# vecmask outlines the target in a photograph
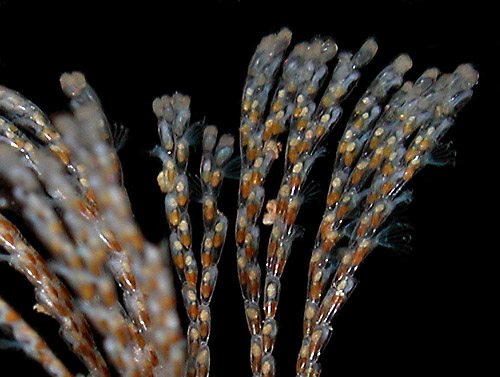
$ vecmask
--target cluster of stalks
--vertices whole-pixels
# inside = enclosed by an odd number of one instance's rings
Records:
[[[201,126],[190,122],[190,98],[179,93],[155,99],[153,110],[158,119],[160,144],[155,151],[163,163],[156,180],[165,198],[168,242],[160,246],[147,242],[134,221],[115,147],[118,142],[95,93],[80,72],[61,75],[61,86],[69,101],[69,112],[49,119],[37,106],[13,90],[0,86],[0,175],[5,185],[0,211],[0,258],[24,275],[34,287],[37,311],[59,322],[61,336],[80,359],[90,377],[105,377],[115,372],[122,376],[209,376],[210,366],[210,336],[213,311],[211,304],[219,272],[218,265],[229,228],[235,230],[236,252],[225,252],[227,258],[235,258],[250,338],[250,365],[253,377],[275,377],[276,367],[273,351],[278,333],[276,317],[282,284],[281,280],[296,237],[302,234],[296,220],[304,201],[309,174],[317,158],[325,154],[325,138],[338,123],[342,113],[342,103],[359,80],[363,68],[374,58],[378,47],[373,38],[366,41],[355,54],[339,50],[331,38],[316,38],[289,48],[292,33],[286,29],[262,39],[250,63],[243,91],[239,136],[241,169],[235,224],[218,209],[219,193],[233,159],[235,138],[227,134],[219,135],[217,127],[203,125],[199,176],[203,229],[193,231],[188,206],[193,199],[189,169],[190,151]],[[426,165],[438,162],[442,136],[453,124],[457,112],[470,97],[479,76],[470,64],[459,65],[453,73],[441,74],[435,67],[425,71],[413,83],[402,78],[412,65],[409,55],[400,55],[378,74],[359,99],[347,121],[332,164],[330,183],[308,267],[308,284],[303,317],[303,335],[296,366],[297,377],[320,376],[319,358],[331,335],[331,322],[356,286],[355,271],[375,246],[385,243],[404,226],[388,221],[395,208],[410,199],[403,187]],[[40,363],[51,376],[74,376],[46,343],[7,302],[0,298],[0,325],[15,344]],[[266,181],[274,161],[284,160],[280,185],[275,198],[268,198]],[[187,330],[182,330],[176,307],[175,274],[179,280],[180,294],[188,321]],[[24,237],[11,214],[18,213],[32,230],[35,240]],[[261,228],[271,227],[268,242],[261,242]],[[193,244],[193,232],[203,232],[200,246]],[[259,252],[265,252],[265,266],[259,265]],[[91,327],[100,335],[98,345]]]

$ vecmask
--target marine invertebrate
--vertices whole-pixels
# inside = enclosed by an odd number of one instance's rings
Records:
[[[11,89],[1,88],[0,107],[6,117],[2,122],[1,174],[10,186],[9,195],[52,258],[50,265],[31,247],[8,217],[2,218],[1,239],[7,252],[3,258],[28,277],[36,288],[39,310],[61,322],[62,335],[82,360],[91,375],[108,375],[107,362],[122,375],[208,375],[210,362],[209,336],[212,312],[210,304],[218,274],[218,263],[227,233],[234,226],[218,208],[218,196],[233,150],[233,136],[219,135],[214,125],[203,128],[200,171],[203,235],[199,252],[195,249],[188,205],[191,185],[187,172],[189,152],[199,127],[190,123],[190,99],[183,95],[164,96],[154,101],[161,144],[156,151],[162,162],[162,169],[156,180],[165,196],[165,211],[169,228],[168,241],[172,264],[181,282],[181,296],[189,321],[185,346],[176,312],[170,271],[164,260],[166,250],[147,242],[134,222],[121,175],[110,126],[97,97],[80,72],[61,76],[63,91],[70,99],[71,114],[60,115],[52,122],[33,104]],[[253,375],[275,376],[274,346],[278,332],[276,316],[281,289],[281,278],[294,241],[302,230],[294,224],[304,200],[305,183],[316,159],[323,153],[321,142],[341,117],[341,104],[378,48],[371,38],[355,53],[339,52],[333,40],[324,38],[298,44],[287,54],[291,36],[287,29],[263,39],[251,61],[243,93],[240,138],[241,169],[235,230],[236,254],[237,269],[250,336],[250,364]],[[470,97],[478,75],[470,65],[461,65],[451,74],[440,74],[437,69],[428,69],[413,83],[403,81],[403,76],[411,66],[411,58],[402,54],[378,75],[355,106],[338,146],[324,210],[311,254],[303,324],[303,341],[297,357],[296,375],[313,376],[320,374],[318,359],[331,334],[330,323],[355,286],[354,273],[369,252],[379,243],[385,243],[399,224],[383,228],[394,209],[409,197],[400,191],[419,169],[437,157],[433,154],[446,130],[453,124],[455,114]],[[2,302],[0,318],[18,344],[40,361],[52,375],[71,375],[11,307]],[[265,191],[265,182],[275,160],[284,159],[283,176],[275,197]],[[105,357],[100,356],[86,321],[100,331]],[[261,221],[271,228],[267,248],[261,247]],[[329,76],[326,64],[337,55],[337,65]],[[266,248],[265,269],[259,264],[258,253]],[[74,303],[63,282],[68,284],[77,299]]]

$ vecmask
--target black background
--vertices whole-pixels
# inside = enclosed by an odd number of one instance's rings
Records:
[[[127,187],[138,223],[149,240],[159,243],[166,235],[162,197],[155,180],[161,164],[148,153],[158,142],[155,118],[150,107],[154,97],[179,91],[192,97],[192,120],[204,120],[236,135],[239,124],[239,102],[249,60],[260,38],[285,26],[292,30],[294,43],[319,35],[333,36],[340,48],[355,51],[367,37],[374,36],[379,44],[379,52],[343,109],[351,107],[373,77],[399,53],[409,53],[415,64],[406,77],[414,80],[426,67],[435,66],[448,73],[461,63],[470,61],[481,74],[473,99],[466,107],[446,139],[453,140],[457,152],[456,167],[427,167],[409,186],[415,197],[401,217],[414,227],[410,254],[378,249],[358,271],[359,286],[333,323],[333,337],[321,360],[324,375],[379,373],[386,375],[435,374],[451,375],[460,371],[479,376],[492,363],[487,350],[496,348],[492,307],[497,298],[493,257],[498,250],[495,228],[498,224],[497,191],[498,160],[495,139],[499,123],[497,97],[500,89],[496,64],[500,44],[497,21],[492,8],[480,2],[419,1],[345,2],[311,1],[295,2],[226,1],[184,2],[103,2],[31,3],[23,1],[0,1],[0,83],[24,94],[49,114],[65,109],[67,102],[57,85],[60,73],[80,69],[99,95],[110,120],[130,128],[129,141],[120,153]],[[211,341],[213,376],[250,375],[248,361],[249,341],[236,274],[233,234],[230,230],[220,266],[221,271],[212,305],[213,325]],[[305,237],[297,241],[283,277],[283,291],[277,317],[280,327],[275,353],[279,376],[293,375],[299,343],[306,282],[307,262],[326,191],[323,186],[318,202],[307,204],[297,222],[306,229]],[[28,283],[4,264],[0,266],[0,294],[21,311],[75,371],[81,366],[57,338],[57,326],[49,319],[29,313],[34,300]],[[40,367],[20,352],[0,351],[1,376],[44,375]],[[328,180],[337,139],[342,131],[340,125],[327,141],[330,152],[310,174],[321,183]],[[227,182],[220,200],[223,211],[234,220],[237,182]],[[193,227],[200,230],[199,203],[192,204]],[[281,171],[277,164],[272,172]]]

